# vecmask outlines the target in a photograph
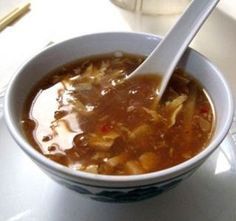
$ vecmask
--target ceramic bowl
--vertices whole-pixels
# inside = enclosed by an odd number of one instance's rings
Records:
[[[232,96],[228,86],[221,72],[206,58],[192,49],[187,49],[179,64],[182,67],[199,81],[207,91],[213,102],[216,114],[216,122],[215,131],[210,143],[204,150],[194,157],[176,166],[161,171],[138,175],[121,176],[99,175],[83,172],[73,170],[56,163],[48,159],[38,152],[29,144],[22,131],[20,123],[20,118],[23,104],[32,87],[45,75],[55,68],[64,64],[82,57],[98,54],[102,54],[117,51],[122,51],[134,54],[148,55],[160,40],[160,37],[154,35],[142,33],[118,32],[110,33],[99,33],[82,36],[67,40],[49,47],[39,53],[27,61],[15,74],[10,83],[5,95],[4,112],[5,120],[11,134],[21,148],[41,169],[53,179],[69,188],[74,190],[91,199],[109,202],[129,202],[141,200],[155,196],[174,187],[181,181],[192,174],[212,153],[220,144],[225,137],[231,125],[233,113],[233,107]]]

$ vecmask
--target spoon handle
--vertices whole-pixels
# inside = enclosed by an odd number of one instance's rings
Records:
[[[189,7],[185,11],[184,13],[177,22],[171,30],[167,33],[165,37],[158,45],[148,57],[148,58],[152,56],[152,59],[147,59],[147,62],[145,62],[135,71],[137,74],[154,73],[158,71],[158,73],[162,78],[161,87],[159,90],[159,96],[161,97],[164,91],[173,71],[184,52],[191,41],[195,35],[210,13],[214,8],[219,1],[220,0],[193,0]]]

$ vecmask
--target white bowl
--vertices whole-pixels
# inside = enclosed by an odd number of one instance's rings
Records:
[[[233,105],[232,96],[225,80],[219,70],[208,60],[203,56],[191,49],[187,50],[179,64],[182,67],[199,81],[207,91],[213,102],[216,113],[216,123],[215,132],[209,144],[204,150],[194,157],[176,166],[160,171],[146,174],[125,176],[95,175],[90,173],[75,171],[52,161],[48,159],[34,149],[29,143],[25,137],[21,128],[20,120],[23,104],[32,87],[45,75],[55,68],[64,64],[82,57],[99,54],[117,51],[122,51],[134,54],[148,55],[160,40],[158,36],[142,33],[113,33],[100,33],[82,36],[65,41],[54,45],[42,51],[26,62],[15,74],[10,83],[5,95],[4,112],[6,123],[12,136],[26,154],[45,172],[56,181],[92,199],[110,202],[126,202],[142,200],[156,195],[173,187],[182,180],[191,175],[210,155],[220,144],[226,135],[231,125],[233,113]]]

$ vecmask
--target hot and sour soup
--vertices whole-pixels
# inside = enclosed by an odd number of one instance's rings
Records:
[[[157,75],[149,74],[125,79],[144,59],[145,57],[120,53],[115,53],[85,58],[65,65],[49,73],[34,86],[25,103],[21,121],[23,130],[27,138],[34,148],[50,159],[73,169],[99,174],[114,175],[126,175],[139,174],[157,171],[174,166],[191,158],[204,149],[211,138],[214,128],[214,109],[206,92],[198,82],[180,69],[176,69],[161,101],[158,103],[158,86],[161,80]]]

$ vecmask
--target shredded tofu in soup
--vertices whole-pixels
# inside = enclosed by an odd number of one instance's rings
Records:
[[[214,109],[206,92],[199,83],[180,69],[176,69],[165,93],[160,103],[158,97],[158,86],[160,82],[158,75],[150,74],[125,79],[145,58],[141,56],[119,53],[110,54],[84,58],[58,68],[47,75],[33,88],[25,103],[21,123],[26,136],[30,143],[41,153],[50,159],[72,169],[96,174],[117,175],[128,175],[148,173],[168,168],[190,159],[204,149],[211,138],[214,128]]]

